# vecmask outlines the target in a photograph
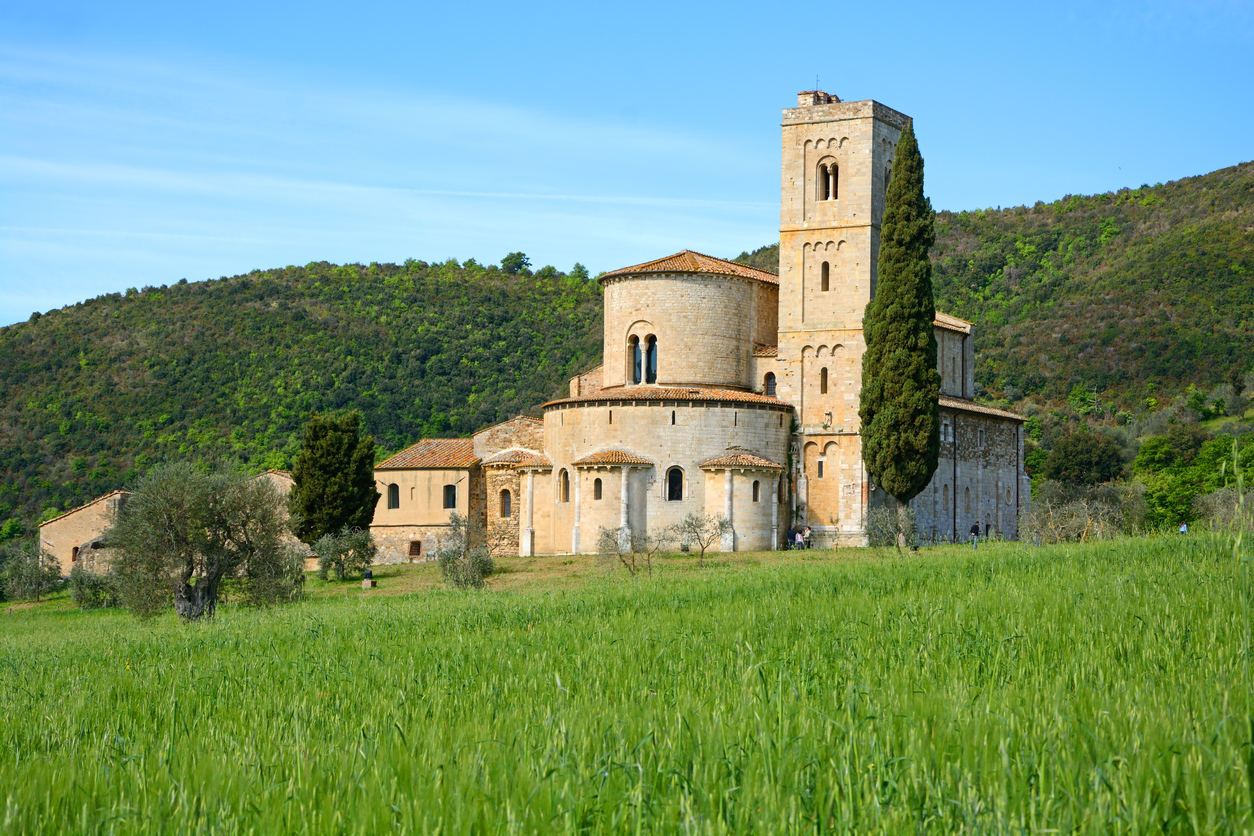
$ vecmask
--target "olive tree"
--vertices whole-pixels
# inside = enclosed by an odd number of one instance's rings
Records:
[[[377,547],[369,530],[345,528],[338,534],[329,534],[322,537],[314,544],[313,549],[318,558],[319,569],[318,574],[321,579],[326,580],[332,574],[338,579],[342,580],[352,574],[362,573],[373,564],[377,554]]]
[[[61,578],[60,565],[53,556],[41,550],[38,540],[7,544],[4,548],[7,553],[0,562],[4,569],[5,575],[4,588],[9,598],[39,601],[46,594],[57,588]]]
[[[172,605],[179,616],[188,621],[214,616],[223,580],[238,578],[242,584],[246,604],[264,605],[296,597],[304,582],[301,557],[282,541],[284,500],[268,479],[252,479],[242,474],[203,471],[185,462],[157,466],[140,480],[106,537],[110,547],[116,549],[113,565],[124,605],[140,617],[154,617]]]
[[[486,585],[486,578],[492,574],[494,567],[490,546],[482,523],[470,520],[455,512],[450,515],[448,533],[439,543],[436,549],[436,558],[444,579],[452,586],[463,589],[479,589]]]

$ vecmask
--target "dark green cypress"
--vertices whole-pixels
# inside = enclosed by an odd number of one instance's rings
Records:
[[[937,467],[939,452],[939,373],[937,369],[937,346],[934,330],[935,308],[928,252],[935,240],[934,211],[924,193],[924,166],[912,125],[908,123],[898,142],[883,216],[876,291],[865,312],[863,324],[866,349],[863,359],[860,411],[864,463],[877,484],[904,505],[925,489]]]
[[[376,490],[373,472],[375,444],[371,436],[361,436],[361,415],[355,411],[336,415],[313,415],[305,425],[301,451],[296,458],[292,474],[294,483],[288,505],[294,519],[294,533],[302,540],[311,545],[326,534],[338,534],[344,527],[369,529],[380,494]]]

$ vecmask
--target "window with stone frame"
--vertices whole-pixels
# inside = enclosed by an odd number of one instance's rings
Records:
[[[456,485],[445,485],[443,489],[443,505],[444,509],[455,509],[457,506],[457,489]]]
[[[677,467],[672,467],[667,474],[667,501],[683,501],[683,492],[684,474],[681,468]]]

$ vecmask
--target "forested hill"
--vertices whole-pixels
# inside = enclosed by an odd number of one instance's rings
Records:
[[[601,360],[601,297],[598,283],[547,268],[510,275],[492,266],[410,263],[337,266],[325,263],[103,296],[0,330],[0,524],[12,516],[28,531],[39,517],[77,505],[127,483],[151,462],[172,458],[233,462],[254,468],[289,467],[305,419],[313,411],[350,407],[361,409],[370,431],[390,451],[426,435],[464,435],[535,407],[561,394],[569,377]]]
[[[977,323],[977,382],[988,397],[1003,398],[1007,388],[1051,400],[1064,399],[1075,386],[1105,393],[1106,399],[1129,408],[1145,398],[1150,386],[1163,393],[1219,382],[1232,363],[1248,369],[1254,357],[1254,162],[1165,184],[1090,196],[1069,196],[1048,204],[971,212],[938,212],[936,245],[932,252],[937,308]],[[775,270],[778,264],[777,244],[742,255],[736,260]]]

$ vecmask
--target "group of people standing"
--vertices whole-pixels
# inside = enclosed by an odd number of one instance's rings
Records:
[[[812,534],[810,526],[805,526],[802,528],[790,527],[787,533],[786,540],[786,548],[790,550],[797,549],[810,549],[812,546]]]

